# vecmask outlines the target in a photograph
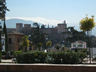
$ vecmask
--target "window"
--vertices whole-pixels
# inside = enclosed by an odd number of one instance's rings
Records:
[[[17,39],[18,44],[20,41],[20,39]]]
[[[73,45],[74,49],[76,46],[74,43]]]
[[[78,47],[82,47],[82,44],[79,44]]]

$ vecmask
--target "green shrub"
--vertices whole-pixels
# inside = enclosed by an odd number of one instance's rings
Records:
[[[19,54],[16,56],[16,59],[18,63],[46,63],[59,64],[75,64],[82,63],[83,59],[86,57],[86,53],[82,52],[76,52],[72,51],[66,52],[51,52],[47,53],[39,51],[36,51],[32,52],[27,52]]]
[[[4,51],[3,50],[2,55],[6,55],[6,52]]]
[[[60,64],[73,64],[82,63],[83,60],[86,56],[86,54],[81,52],[55,52],[53,53],[49,53],[47,57],[47,61],[45,62],[49,63]]]
[[[1,63],[2,53],[2,52],[0,52],[0,61]]]
[[[48,54],[43,52],[37,51],[35,52],[28,52],[20,54],[19,53],[16,57],[17,62],[20,63],[44,63],[47,55]]]
[[[96,61],[96,57],[95,57],[91,60]]]
[[[21,51],[16,51],[13,53],[15,57],[18,55],[24,53]]]

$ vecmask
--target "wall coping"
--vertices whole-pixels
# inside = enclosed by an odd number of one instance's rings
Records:
[[[76,66],[85,67],[96,67],[96,64],[0,64],[0,66],[7,66],[5,65],[10,66],[19,66],[17,65],[23,66],[27,66],[25,65],[30,66],[70,66],[68,67],[72,66]]]

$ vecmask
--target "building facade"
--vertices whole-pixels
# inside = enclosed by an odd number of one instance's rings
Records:
[[[86,43],[87,42],[81,41],[77,41],[72,43],[71,44],[71,49],[75,49],[78,48],[76,49],[83,48],[87,48]]]
[[[24,35],[20,33],[8,33],[8,50],[11,51],[16,51],[20,50],[21,46],[20,48],[20,43],[22,38]]]

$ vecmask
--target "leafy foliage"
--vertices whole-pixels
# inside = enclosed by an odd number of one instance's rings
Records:
[[[84,58],[86,57],[86,53],[82,52],[76,52],[72,51],[64,52],[51,52],[47,53],[39,51],[36,51],[32,52],[28,52],[20,54],[19,53],[16,57],[18,63],[46,63],[59,64],[73,64],[82,63]]]
[[[24,36],[22,39],[22,40],[21,44],[24,49],[24,51],[27,51],[28,46],[29,48],[29,43],[28,36]]]
[[[0,19],[2,19],[3,20],[5,16],[7,10],[8,12],[9,10],[6,5],[6,0],[0,0]]]
[[[56,44],[55,47],[58,51],[60,47],[60,44]]]
[[[8,42],[7,31],[5,21],[4,23],[3,32],[5,35],[5,49],[7,53],[8,51]]]
[[[20,54],[19,53],[16,57],[18,63],[44,63],[45,61],[45,59],[47,55],[48,54],[40,51],[35,51],[33,52],[28,52]]]
[[[36,49],[38,49],[38,47],[40,48],[40,47],[44,47],[45,44],[45,36],[44,36],[44,33],[43,33],[40,31],[40,28],[38,23],[34,23],[33,25],[34,25],[34,29],[31,36],[31,40],[33,44],[36,47]],[[39,50],[40,50],[40,49]]]
[[[0,52],[0,61],[1,63],[2,53],[2,52]]]
[[[4,25],[2,26],[4,26],[3,31],[5,35],[5,45],[6,53],[8,51],[8,47],[7,36],[7,32],[6,25],[5,21],[6,21],[5,17],[6,15],[6,11],[10,11],[9,10],[6,5],[6,0],[0,0],[0,19],[4,21]]]
[[[82,52],[54,52],[56,53],[51,53],[50,52],[49,57],[52,61],[48,60],[50,61],[47,61],[55,64],[73,64],[82,63],[83,60],[86,56],[86,54]]]
[[[94,17],[90,18],[86,17],[80,21],[80,29],[84,31],[88,31],[93,30],[91,29],[95,26]]]
[[[41,29],[45,29],[45,25],[43,25],[45,24],[41,25]]]
[[[46,47],[51,47],[52,45],[52,41],[47,41],[46,43]]]
[[[15,58],[17,55],[24,53],[21,51],[15,51],[14,54]]]

